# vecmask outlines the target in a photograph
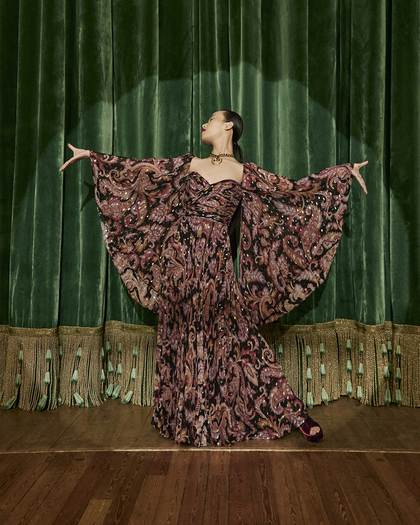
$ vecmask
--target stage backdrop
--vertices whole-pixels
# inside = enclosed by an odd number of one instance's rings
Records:
[[[262,331],[275,348],[293,388],[309,405],[348,394],[368,404],[398,403],[420,406],[420,176],[419,106],[420,102],[420,13],[418,0],[321,0],[40,0],[0,1],[1,134],[0,249],[0,404],[28,409],[54,408],[59,404],[95,405],[108,396],[139,404],[151,402],[157,318],[131,301],[106,253],[95,206],[90,166],[87,160],[71,167],[64,175],[57,170],[70,153],[65,144],[132,157],[177,156],[188,151],[206,157],[210,150],[200,142],[200,126],[216,110],[230,108],[242,114],[246,126],[241,143],[246,161],[254,161],[268,170],[296,179],[336,164],[370,160],[363,172],[369,192],[366,197],[357,183],[353,185],[343,238],[327,282],[301,306],[280,322]]]

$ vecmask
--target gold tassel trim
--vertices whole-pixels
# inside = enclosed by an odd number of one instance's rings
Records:
[[[309,325],[299,325],[291,326],[276,324],[267,325],[261,328],[260,333],[276,351],[281,343],[283,347],[283,355],[278,359],[293,390],[298,397],[305,400],[309,389],[305,379],[306,369],[305,349],[308,344],[312,350],[312,356],[308,359],[312,372],[311,391],[316,405],[321,403],[322,381],[320,370],[320,343],[324,343],[325,351],[323,357],[326,373],[323,384],[331,401],[347,394],[347,384],[349,380],[353,387],[351,397],[357,398],[357,386],[362,387],[360,402],[367,405],[380,406],[385,404],[387,389],[393,403],[397,402],[397,390],[401,392],[403,406],[420,407],[420,326],[400,325],[389,322],[379,325],[367,325],[351,320],[338,319],[332,322]],[[389,380],[384,379],[384,368],[390,366],[391,371]],[[396,380],[396,368],[401,368],[401,381]],[[352,365],[351,372],[346,371],[349,357]],[[401,358],[396,355],[397,345],[401,347]],[[359,376],[359,364],[362,364],[363,375]],[[385,356],[382,353],[383,344],[388,349]],[[350,350],[346,348],[350,340]],[[360,343],[364,352],[360,353]]]
[[[120,322],[111,321],[106,323],[105,330],[105,342],[110,342],[110,350],[107,355],[113,365],[114,371],[112,378],[108,377],[107,385],[113,379],[114,391],[117,386],[121,387],[118,397],[123,399],[132,391],[130,399],[132,403],[140,406],[153,404],[153,394],[157,337],[157,327],[131,325]],[[121,365],[121,375],[117,375],[118,365]],[[121,344],[121,353],[117,351]]]
[[[37,329],[0,327],[0,403],[29,410],[54,408],[59,404],[87,406],[100,404],[105,397],[112,397],[138,405],[152,405],[153,397],[157,334],[157,327],[131,325],[111,320],[99,328],[61,327],[54,329]],[[261,333],[271,347],[277,351],[278,359],[295,394],[305,401],[310,393],[316,406],[327,398],[331,401],[347,394],[349,385],[352,389],[350,395],[365,404],[378,406],[391,402],[413,407],[420,407],[420,327],[386,322],[382,325],[370,326],[355,321],[339,319],[330,323],[288,326],[273,324],[262,327]],[[321,354],[321,344],[326,351]],[[281,356],[278,351],[281,344]]]
[[[7,350],[9,335],[9,327],[7,326],[0,325],[0,406],[4,399],[4,382],[6,367],[6,358]]]
[[[41,405],[47,409],[57,408],[58,345],[57,329],[10,328],[7,343],[2,401],[2,405],[17,406],[22,409],[29,410],[41,409]],[[10,404],[12,399],[16,400]]]
[[[65,327],[59,327],[59,334],[60,345],[62,349],[60,361],[60,403],[71,406],[76,405],[83,407],[96,406],[101,405],[101,350],[103,342],[103,328]]]

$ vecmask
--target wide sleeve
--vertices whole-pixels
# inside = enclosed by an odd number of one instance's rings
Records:
[[[95,197],[106,247],[129,293],[138,303],[154,312],[158,311],[159,294],[161,282],[160,263],[160,250],[165,236],[172,223],[177,220],[181,207],[182,191],[191,156],[187,154],[176,158],[166,159],[135,159],[90,152],[95,188]]]
[[[310,295],[325,279],[330,268],[342,233],[343,219],[347,206],[352,180],[350,164],[332,167],[297,181],[266,172],[254,164],[247,164],[244,171],[240,245],[241,251],[239,284],[248,312],[257,326],[274,321],[294,308]]]

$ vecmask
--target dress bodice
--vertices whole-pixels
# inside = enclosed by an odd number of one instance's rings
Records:
[[[219,222],[230,223],[233,216],[242,199],[242,191],[239,183],[233,180],[229,179],[224,180],[211,184],[197,172],[190,172],[188,178],[184,191],[181,196],[181,204],[185,214],[188,216],[199,216],[203,218],[208,218]]]

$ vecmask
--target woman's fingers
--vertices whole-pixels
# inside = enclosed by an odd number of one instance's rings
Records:
[[[363,167],[368,164],[368,161],[365,161],[361,163],[354,163],[354,165],[352,169],[352,173],[361,186],[366,195],[367,194],[367,190],[366,185],[362,177],[359,172],[359,169]]]
[[[68,142],[68,147],[72,150],[73,154],[73,157],[67,161],[61,166],[60,171],[65,171],[69,165],[75,162],[84,158],[88,158],[90,153],[89,150],[82,149],[74,147],[74,146],[69,143]]]
[[[357,181],[358,181],[362,188],[365,194],[367,194],[367,188],[365,183],[363,179],[360,175],[357,177],[355,177]]]
[[[354,164],[354,168],[356,168],[358,170],[368,164],[368,161],[365,161],[361,163],[356,163]]]

